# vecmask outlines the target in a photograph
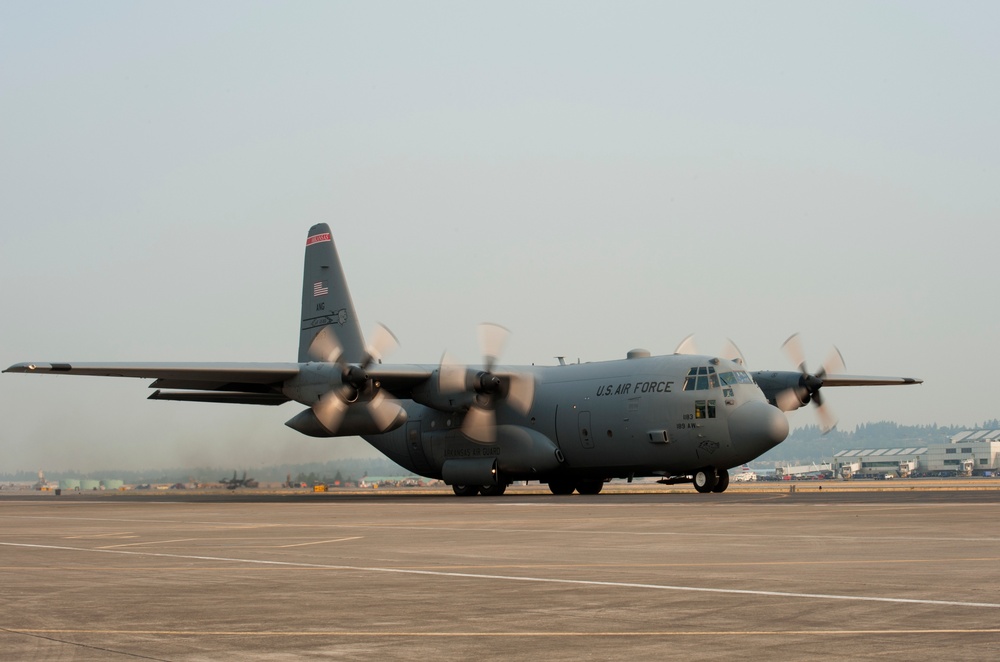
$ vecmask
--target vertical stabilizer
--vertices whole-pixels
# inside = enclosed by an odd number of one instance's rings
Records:
[[[308,349],[316,335],[323,327],[330,326],[343,350],[342,359],[347,362],[361,362],[366,354],[364,341],[344,274],[328,225],[322,223],[313,226],[309,231],[306,244],[302,298],[302,306],[298,362],[305,362],[318,359],[309,356]]]

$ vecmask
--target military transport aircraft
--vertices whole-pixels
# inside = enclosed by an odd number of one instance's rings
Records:
[[[247,477],[247,472],[244,470],[242,478],[237,478],[237,471],[235,470],[231,479],[223,478],[218,482],[230,490],[234,490],[240,487],[255,488],[259,486],[259,483],[255,479]]]
[[[509,332],[496,325],[481,325],[480,342],[484,359],[482,367],[460,365],[446,357],[433,365],[384,365],[381,359],[398,344],[386,327],[377,327],[369,345],[364,340],[330,230],[325,223],[310,228],[306,243],[298,363],[19,363],[4,372],[152,378],[150,399],[271,405],[295,401],[307,407],[285,424],[314,438],[358,435],[401,466],[426,477],[442,479],[459,495],[501,495],[513,481],[541,481],[555,494],[597,494],[611,478],[660,477],[662,483],[692,482],[699,493],[723,492],[729,484],[728,469],[749,462],[785,439],[789,428],[784,413],[812,402],[818,406],[824,428],[834,425],[819,392],[825,386],[920,384],[913,378],[843,376],[837,373],[844,367],[837,353],[816,373],[807,372],[796,336],[785,344],[800,370],[748,372],[739,356],[694,355],[687,341],[673,355],[653,356],[646,350],[632,350],[621,360],[546,366],[506,367],[497,362]]]

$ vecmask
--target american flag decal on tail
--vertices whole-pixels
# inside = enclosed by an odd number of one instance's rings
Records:
[[[313,293],[314,297],[326,296],[330,292],[325,282],[320,281],[315,283],[313,287]]]

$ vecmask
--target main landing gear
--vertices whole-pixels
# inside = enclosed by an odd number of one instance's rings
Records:
[[[505,493],[507,483],[496,483],[498,484],[481,486],[475,485],[453,485],[453,491],[458,496],[474,496],[478,494],[485,496],[499,496]]]
[[[586,480],[573,481],[563,480],[549,481],[548,485],[551,492],[556,495],[570,495],[575,491],[582,495],[596,495],[600,493],[605,482],[601,479]]]
[[[712,467],[706,467],[695,472],[692,479],[695,489],[700,493],[707,493],[711,492],[720,493],[726,490],[730,483],[728,471],[724,469],[719,471]]]

